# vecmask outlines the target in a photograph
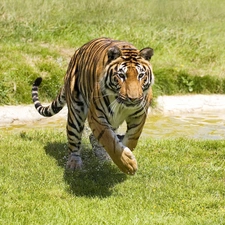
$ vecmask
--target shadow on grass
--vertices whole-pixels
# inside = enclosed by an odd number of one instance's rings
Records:
[[[112,188],[117,184],[122,182],[126,179],[126,175],[119,171],[119,170],[113,163],[109,162],[103,162],[97,159],[92,152],[91,147],[82,146],[82,159],[85,166],[82,170],[72,172],[65,169],[64,174],[64,180],[69,186],[67,191],[77,196],[97,197],[101,197],[103,198],[112,195]],[[50,155],[56,159],[59,166],[65,168],[67,151],[64,143],[48,143],[45,147],[46,154]]]

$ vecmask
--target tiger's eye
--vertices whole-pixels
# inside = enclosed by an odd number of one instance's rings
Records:
[[[142,79],[144,77],[145,73],[140,73],[138,76],[139,79]]]
[[[118,74],[121,79],[125,80],[126,77],[124,73],[120,73]]]

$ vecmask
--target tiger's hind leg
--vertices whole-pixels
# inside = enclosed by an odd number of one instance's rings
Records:
[[[66,166],[68,170],[69,169],[73,170],[77,169],[81,169],[82,167],[81,151],[80,150],[82,133],[84,128],[84,124],[87,117],[87,106],[84,101],[81,95],[78,95],[77,98],[73,99],[68,106],[68,112],[67,127],[67,131],[68,145],[69,155]]]

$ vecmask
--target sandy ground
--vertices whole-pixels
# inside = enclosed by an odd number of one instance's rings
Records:
[[[154,112],[166,114],[170,114],[191,113],[196,112],[219,111],[225,111],[225,95],[186,95],[184,96],[161,96],[157,98],[157,107],[150,112]],[[67,109],[66,107],[58,114],[51,118],[44,118],[38,114],[33,105],[20,105],[18,106],[0,106],[0,127],[11,125],[24,124],[35,122],[35,121],[47,119],[52,121],[63,118],[66,118],[67,113]]]
[[[169,114],[195,112],[219,111],[224,111],[225,114],[225,95],[186,95],[184,96],[162,96],[158,97],[157,102],[157,108],[160,112]]]

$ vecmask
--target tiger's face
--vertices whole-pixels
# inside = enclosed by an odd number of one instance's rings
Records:
[[[146,58],[140,53],[134,57],[128,58],[121,56],[117,57],[109,66],[105,82],[106,89],[111,93],[113,92],[118,103],[121,103],[128,107],[133,106],[141,105],[142,102],[145,101],[147,95],[149,91],[150,87],[154,82],[154,77],[151,65],[148,60],[150,59],[148,55]],[[152,49],[149,50],[152,51]]]
[[[111,78],[112,80],[112,84],[117,92],[117,101],[126,105],[129,106],[140,104],[143,100],[149,88],[153,81],[153,75],[150,68],[145,65],[143,65],[139,63],[127,62],[123,62],[115,69],[117,69],[114,73]]]

